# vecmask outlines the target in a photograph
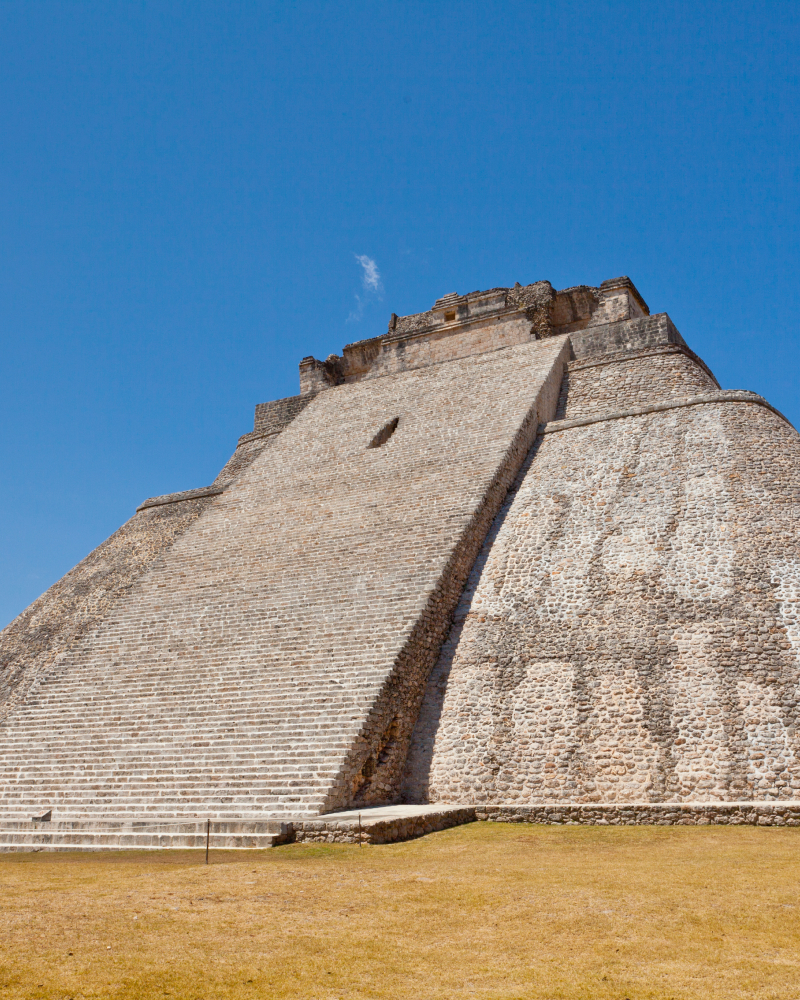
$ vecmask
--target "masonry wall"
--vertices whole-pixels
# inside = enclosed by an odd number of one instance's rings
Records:
[[[409,758],[406,793],[410,800],[536,804],[792,799],[800,796],[800,437],[781,417],[756,403],[720,401],[563,429],[541,436],[488,536],[457,609],[454,624],[430,680]]]
[[[445,328],[428,333],[424,338],[404,337],[386,338],[369,374],[373,376],[402,371],[408,368],[450,361],[472,355],[532,341],[531,322],[523,316],[512,315],[507,317],[486,319],[482,321],[475,321],[466,326],[453,324],[451,329]]]
[[[688,348],[675,345],[662,345],[656,347],[570,363],[562,383],[556,419],[571,419],[592,414],[606,414],[622,409],[683,396],[690,396],[719,388],[717,381],[711,373]]]
[[[147,500],[128,521],[50,588],[0,632],[0,721],[5,718],[60,661],[68,650],[108,616],[117,601],[126,598],[135,582],[163,558],[177,538],[200,517],[219,494],[212,487],[227,488],[272,442],[274,435],[289,423],[302,407],[284,408],[278,427],[268,434],[245,435],[211,487]]]
[[[554,338],[324,391],[314,398],[138,580],[98,626],[71,647],[43,684],[0,726],[0,806],[7,813],[54,809],[83,814],[226,815],[308,811],[395,797],[418,706],[454,607],[486,532],[535,437],[538,422],[552,418],[569,347],[565,339]],[[378,430],[399,417],[397,430],[382,447],[369,448]]]
[[[573,356],[578,362],[618,352],[644,349],[669,344],[685,345],[685,341],[665,312],[644,317],[618,321],[600,326],[591,326],[570,334]]]
[[[78,641],[103,620],[117,600],[125,596],[136,580],[153,565],[184,531],[201,516],[214,498],[203,498],[151,508],[139,512],[34,602],[0,633],[0,721],[22,701],[33,685],[59,662],[71,645]]]
[[[254,428],[253,433],[257,435],[270,435],[278,433],[287,427],[296,416],[303,410],[310,400],[308,396],[299,395],[259,404],[255,407]]]

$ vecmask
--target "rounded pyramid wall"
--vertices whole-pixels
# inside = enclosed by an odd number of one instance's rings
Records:
[[[409,760],[406,794],[410,799],[492,803],[585,803],[774,801],[800,798],[800,435],[758,396],[720,392],[707,369],[685,349],[670,348],[645,356],[568,367],[557,421],[545,427],[497,518],[474,567],[426,693]]]

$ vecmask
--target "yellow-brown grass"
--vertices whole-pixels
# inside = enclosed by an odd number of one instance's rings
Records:
[[[197,852],[0,855],[0,998],[171,998],[213,1000],[248,998],[431,998],[585,998],[589,1000],[800,998],[800,831],[733,827],[667,828],[532,827],[479,823],[402,844],[376,847],[296,845],[255,853],[215,853],[208,868]]]

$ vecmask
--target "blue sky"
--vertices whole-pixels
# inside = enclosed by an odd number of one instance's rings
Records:
[[[4,2],[0,7],[0,279],[2,506],[0,624],[4,624],[129,517],[142,498],[210,483],[252,421],[254,404],[298,392],[297,362],[384,331],[390,315],[426,310],[441,294],[548,279],[558,288],[629,274],[654,312],[665,310],[726,387],[756,389],[800,426],[798,324],[798,54],[800,7],[787,3],[447,2],[112,2]]]

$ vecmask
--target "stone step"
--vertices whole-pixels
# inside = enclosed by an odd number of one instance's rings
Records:
[[[52,789],[35,786],[20,790],[18,795],[4,794],[0,800],[0,804],[7,806],[16,801],[41,803],[72,802],[113,802],[123,799],[134,804],[152,802],[238,801],[257,804],[321,798],[325,783],[316,788],[305,786],[271,786],[267,788],[254,790],[246,787],[240,790],[224,786],[186,786],[182,789],[160,789],[151,785],[132,786],[128,785],[118,788],[87,788],[81,789],[56,787]]]
[[[270,755],[261,755],[252,761],[238,760],[232,752],[229,757],[222,753],[200,758],[189,748],[183,753],[158,754],[155,750],[142,755],[110,750],[102,747],[85,746],[75,748],[77,754],[82,751],[88,755],[84,759],[86,763],[68,763],[69,757],[63,756],[56,760],[50,760],[45,757],[32,757],[29,767],[23,769],[17,758],[0,758],[8,773],[45,773],[51,769],[56,770],[71,768],[70,773],[80,774],[98,771],[105,773],[123,764],[138,767],[149,773],[159,770],[172,772],[177,766],[182,770],[215,769],[217,765],[223,764],[236,773],[249,773],[258,774],[266,765],[278,773],[284,771],[329,772],[331,757],[320,759],[320,754],[315,754],[313,760],[304,754],[274,756]],[[332,747],[330,753],[336,753],[338,748]]]
[[[152,821],[88,821],[25,822],[6,819],[0,821],[0,851],[78,851],[123,850],[205,849],[207,841],[210,849],[219,850],[264,849],[293,839],[293,824],[279,821],[211,820],[209,831],[205,821],[160,822]]]
[[[147,817],[176,819],[190,817],[201,818],[209,815],[247,817],[255,814],[265,817],[279,817],[289,815],[317,815],[324,807],[324,800],[319,799],[283,799],[265,803],[251,801],[235,802],[215,801],[212,809],[203,801],[172,802],[166,801],[114,801],[95,803],[77,800],[60,803],[54,802],[52,811],[54,816],[77,814],[95,819],[104,819],[110,816],[140,819]],[[40,806],[35,807],[30,805],[23,811],[19,803],[12,808],[0,803],[0,811],[16,819],[20,820],[43,814]]]
[[[198,768],[187,765],[183,768],[162,768],[151,762],[140,766],[130,762],[124,762],[124,767],[92,765],[83,770],[64,766],[51,770],[31,767],[30,771],[14,774],[15,780],[8,776],[3,787],[35,787],[49,780],[67,781],[76,787],[95,786],[111,781],[122,782],[127,775],[127,782],[131,785],[143,784],[149,787],[158,782],[165,787],[180,784],[185,781],[205,778],[205,782],[216,786],[227,783],[260,788],[273,787],[291,787],[292,781],[304,784],[334,777],[337,772],[333,769],[290,768],[279,771],[275,769],[213,768]]]
[[[318,673],[310,673],[303,684],[292,684],[281,678],[272,678],[253,672],[240,675],[235,688],[215,684],[213,680],[195,677],[177,681],[167,689],[162,679],[156,678],[150,684],[136,677],[118,677],[132,697],[152,698],[173,697],[190,698],[200,704],[222,701],[246,700],[248,692],[254,687],[266,695],[273,693],[280,696],[290,693],[298,697],[334,702],[344,694],[370,696],[379,677],[369,672],[337,675],[335,686],[330,686],[330,678]],[[63,697],[65,693],[84,692],[87,697],[98,702],[117,693],[116,688],[97,683],[90,675],[74,674],[46,682],[32,692],[29,704],[40,706]]]
[[[292,841],[308,842],[387,843],[408,839],[476,820],[476,807],[438,804],[383,806],[322,815],[289,810],[276,818],[210,817],[209,850],[263,849]],[[45,851],[98,851],[191,849],[205,851],[208,819],[180,817],[137,818],[89,816],[73,813],[70,818],[53,817],[48,823],[10,817],[0,818],[0,852]]]
[[[232,712],[218,718],[205,716],[194,721],[175,720],[175,733],[190,733],[198,739],[216,733],[231,733],[258,730],[273,732],[281,736],[300,733],[307,729],[333,729],[351,728],[356,725],[359,717],[354,713],[342,714],[326,713],[314,719],[297,719],[283,715],[272,717],[261,714],[239,714]],[[12,725],[7,723],[6,732],[10,739],[18,733],[40,733],[44,735],[69,732],[92,731],[85,717],[54,714],[49,717],[36,716],[35,721],[18,720]],[[169,706],[157,710],[152,708],[147,710],[149,714],[131,718],[122,719],[116,714],[95,713],[92,717],[102,722],[112,724],[121,731],[135,735],[141,733],[165,733],[164,726],[170,721]]]

